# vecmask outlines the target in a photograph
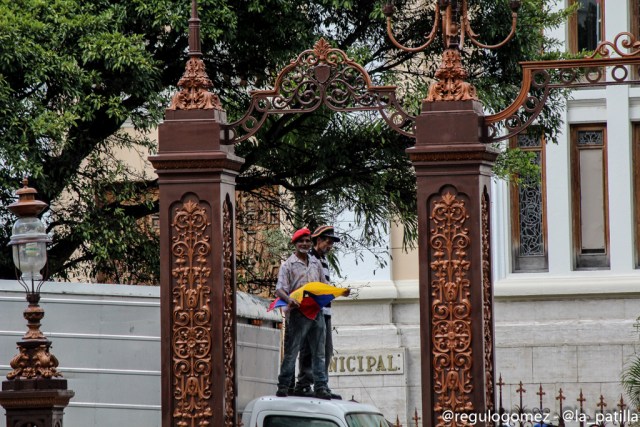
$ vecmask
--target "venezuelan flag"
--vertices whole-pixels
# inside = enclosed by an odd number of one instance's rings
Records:
[[[290,297],[294,299],[300,303],[300,310],[308,319],[315,319],[319,311],[337,297],[345,295],[349,290],[346,288],[340,288],[320,282],[309,282],[290,294]],[[271,304],[267,312],[276,308],[286,306],[286,302],[277,297]]]

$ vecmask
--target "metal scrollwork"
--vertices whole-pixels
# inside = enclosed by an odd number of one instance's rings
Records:
[[[354,111],[378,111],[388,125],[403,135],[415,137],[415,118],[404,111],[396,99],[395,86],[374,86],[366,70],[360,65],[351,59],[341,50],[332,48],[326,40],[320,39],[313,48],[305,51],[279,73],[273,90],[251,91],[251,104],[249,110],[240,120],[225,126],[226,144],[233,144],[245,140],[255,134],[270,114],[287,114],[308,113],[314,111],[323,105],[335,111],[349,112]]]
[[[570,60],[522,62],[523,81],[519,95],[513,103],[503,111],[485,117],[485,129],[484,142],[491,143],[507,139],[525,130],[540,114],[552,89],[565,88],[594,87],[640,83],[640,44],[632,34],[624,32],[617,35],[613,42],[605,41],[599,44],[594,53],[586,58]],[[611,58],[611,48],[618,56]],[[507,131],[501,133],[502,127]],[[628,53],[622,49],[629,49]]]
[[[207,285],[211,273],[208,257],[212,251],[207,230],[210,226],[206,209],[196,201],[188,199],[174,211],[172,225],[172,275],[174,283],[173,293],[172,339],[173,365],[172,370],[174,389],[174,410],[173,417],[178,427],[208,426],[212,411],[209,401],[212,395],[211,373],[212,365],[211,313],[209,308],[211,288]]]
[[[594,52],[589,58],[594,58],[598,56],[607,58],[610,57],[610,53],[609,48],[613,49],[618,56],[625,57],[631,57],[640,53],[640,41],[637,41],[634,34],[627,32],[623,32],[616,35],[613,42],[605,41],[599,43]],[[626,52],[622,49],[629,49],[629,52]]]
[[[446,409],[455,412],[470,411],[474,409],[471,395],[473,388],[471,368],[473,359],[471,343],[472,339],[471,318],[470,285],[468,274],[471,264],[468,258],[468,251],[471,241],[468,228],[464,226],[468,218],[465,202],[449,191],[433,202],[430,219],[431,236],[430,241],[431,262],[430,266],[434,273],[434,278],[431,283],[432,351],[435,400],[434,410],[437,415],[437,427],[451,424],[443,419],[442,414]]]
[[[235,295],[233,261],[233,236],[232,232],[233,222],[233,209],[228,195],[223,204],[223,250],[224,298],[223,327],[224,363],[225,375],[225,384],[224,388],[225,398],[225,408],[224,427],[235,427],[235,397],[236,393],[235,368],[235,349],[236,345],[235,328]]]
[[[483,325],[485,380],[486,401],[487,409],[494,409],[494,376],[493,367],[494,353],[493,330],[493,294],[491,278],[490,235],[490,210],[489,195],[485,187],[481,200],[481,220],[482,242],[482,272],[483,294]]]

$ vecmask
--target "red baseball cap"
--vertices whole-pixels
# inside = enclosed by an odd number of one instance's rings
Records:
[[[304,227],[296,231],[293,235],[291,239],[291,243],[295,243],[298,239],[304,236],[310,236],[311,234],[310,230],[308,228]]]

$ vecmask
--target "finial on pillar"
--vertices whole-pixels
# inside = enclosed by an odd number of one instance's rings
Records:
[[[189,57],[201,57],[202,55],[201,51],[200,30],[200,20],[198,16],[197,7],[197,0],[192,0],[191,11],[191,17],[189,21]]]
[[[182,89],[173,95],[169,110],[194,110],[201,109],[208,110],[212,109],[223,110],[218,96],[208,91],[213,85],[206,72],[204,63],[201,58],[200,23],[197,11],[197,0],[192,0],[191,9],[191,17],[189,20],[189,59],[187,62],[185,71],[177,86]]]

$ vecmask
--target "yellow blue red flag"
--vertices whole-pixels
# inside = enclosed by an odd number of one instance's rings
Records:
[[[294,299],[300,303],[300,310],[308,319],[315,319],[319,311],[337,297],[347,294],[349,290],[346,288],[340,288],[320,282],[309,282],[296,290],[290,294],[290,298]],[[285,306],[288,304],[279,298],[276,298],[271,304],[267,312],[276,308]]]

